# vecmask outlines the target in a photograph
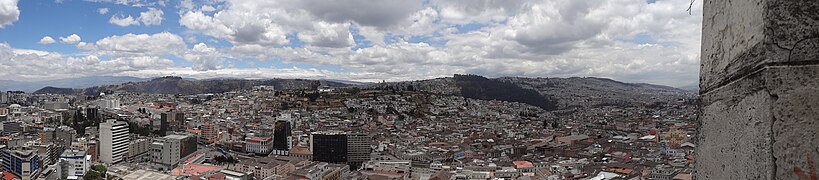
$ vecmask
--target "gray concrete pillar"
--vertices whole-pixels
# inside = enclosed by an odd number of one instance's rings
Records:
[[[700,85],[703,107],[699,121],[698,148],[696,154],[695,179],[797,179],[801,176],[811,177],[811,163],[819,157],[819,0],[704,0]]]

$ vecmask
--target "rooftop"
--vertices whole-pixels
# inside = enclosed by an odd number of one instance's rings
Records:
[[[61,155],[60,157],[63,158],[69,158],[84,157],[86,156],[86,152],[85,151],[77,150],[65,150]]]
[[[142,170],[137,170],[123,177],[124,180],[173,180],[177,179],[175,177],[170,175],[157,172]]]

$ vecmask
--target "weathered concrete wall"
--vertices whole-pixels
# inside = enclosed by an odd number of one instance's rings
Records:
[[[812,160],[819,158],[819,0],[705,0],[704,13],[700,86],[703,105],[698,139],[699,143],[695,168],[695,179],[798,179],[800,175],[811,177]]]

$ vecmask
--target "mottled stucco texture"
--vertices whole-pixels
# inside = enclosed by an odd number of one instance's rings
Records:
[[[800,174],[810,176],[811,172],[808,161],[815,161],[819,155],[819,0],[705,0],[704,5],[700,86],[703,106],[699,130],[694,179],[798,179]]]

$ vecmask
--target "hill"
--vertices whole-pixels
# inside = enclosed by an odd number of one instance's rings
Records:
[[[72,88],[73,89],[107,85],[118,84],[129,82],[135,82],[148,81],[149,79],[125,76],[92,76],[88,77],[70,78],[52,80],[38,81],[24,81],[4,80],[0,80],[0,91],[20,91],[31,92],[48,87]]]
[[[533,78],[505,77],[498,80],[509,82],[528,89],[534,89],[544,96],[552,97],[558,100],[557,108],[564,109],[574,107],[589,107],[613,105],[620,106],[628,106],[649,105],[657,103],[662,103],[675,102],[681,99],[694,98],[697,96],[693,92],[666,86],[641,83],[626,83],[604,78],[587,77],[583,78],[578,77],[568,78]]]
[[[487,100],[498,100],[514,102],[520,102],[539,107],[545,110],[556,110],[557,106],[557,102],[550,97],[544,96],[540,94],[537,90],[523,88],[513,83],[494,79],[490,79],[475,75],[454,75],[453,79],[460,90],[459,92],[461,96],[468,98]]]
[[[191,94],[212,93],[219,93],[245,89],[249,89],[255,86],[265,85],[266,86],[273,86],[277,89],[297,89],[314,88],[320,86],[341,87],[349,85],[341,83],[326,81],[295,79],[278,79],[256,80],[234,79],[216,79],[198,80],[184,79],[180,77],[169,76],[169,77],[156,78],[149,81],[137,82],[128,82],[122,84],[99,86],[81,89],[73,89],[70,91],[63,90],[55,91],[51,88],[38,90],[37,92],[46,93],[57,92],[61,94],[68,94],[64,92],[72,94],[92,96],[102,93],[119,92],[144,93],[171,94],[182,94],[187,95]]]
[[[696,98],[696,92],[666,86],[642,83],[626,83],[604,78],[589,77],[555,78],[535,78],[513,77],[488,78],[472,75],[456,75],[452,77],[415,81],[371,84],[367,87],[382,86],[395,86],[399,88],[414,89],[431,93],[461,96],[489,100],[493,99],[525,103],[548,110],[567,109],[578,107],[620,106],[638,106],[651,105],[659,103],[675,103],[680,100]]]
[[[74,89],[68,88],[60,88],[48,86],[33,92],[35,94],[72,94],[75,92]]]

